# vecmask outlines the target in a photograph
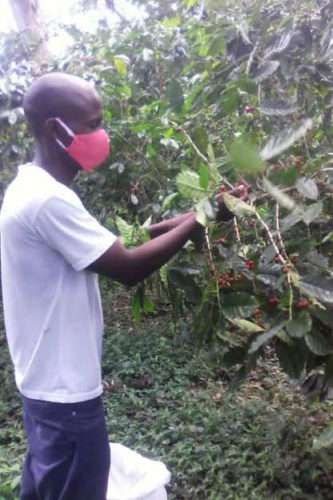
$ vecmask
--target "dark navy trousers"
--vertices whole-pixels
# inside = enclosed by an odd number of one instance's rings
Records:
[[[24,425],[28,441],[28,450],[23,470],[20,500],[105,500],[110,463],[110,450],[101,397],[80,403],[56,403],[30,399],[23,397]]]

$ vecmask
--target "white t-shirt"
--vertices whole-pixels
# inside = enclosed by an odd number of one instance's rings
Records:
[[[75,193],[63,184],[58,182],[44,169],[32,164],[19,166],[18,174],[6,191],[0,217],[1,239],[1,267],[5,324],[10,353],[14,364],[16,381],[19,391],[28,398],[57,402],[79,402],[94,398],[102,394],[101,371],[101,356],[103,321],[97,274],[84,270],[108,249],[116,240],[116,236],[103,227],[88,213]]]

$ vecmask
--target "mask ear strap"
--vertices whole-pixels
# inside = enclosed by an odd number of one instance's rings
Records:
[[[65,130],[69,136],[73,139],[75,134],[73,132],[59,117],[56,117],[55,119]],[[65,145],[59,140],[61,139],[55,138],[56,142],[64,149],[66,149]]]

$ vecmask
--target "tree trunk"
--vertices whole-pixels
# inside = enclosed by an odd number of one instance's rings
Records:
[[[38,26],[38,18],[37,14],[38,10],[38,0],[10,0],[10,3],[19,31],[36,26]]]

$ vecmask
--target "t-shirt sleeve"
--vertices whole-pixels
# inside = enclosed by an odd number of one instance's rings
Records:
[[[59,195],[48,198],[42,205],[38,211],[34,221],[34,226],[37,232],[43,240],[52,248],[59,252],[72,266],[77,271],[83,270],[97,259],[114,243],[118,237],[101,225],[85,208],[74,192],[63,196]]]

